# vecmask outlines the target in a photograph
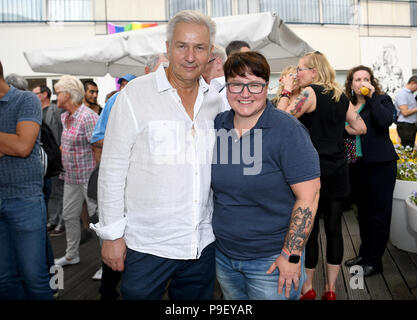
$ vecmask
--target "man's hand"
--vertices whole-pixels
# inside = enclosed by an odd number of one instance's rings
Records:
[[[102,248],[101,253],[102,251],[102,259],[105,264],[115,271],[120,271],[120,272],[124,270],[124,262],[126,255],[126,251],[127,251],[125,242],[123,238],[113,240],[103,240]]]
[[[277,268],[279,272],[278,287],[278,294],[281,295],[283,291],[284,283],[286,288],[285,293],[286,298],[289,298],[292,284],[293,282],[295,291],[297,291],[299,286],[299,281],[301,274],[301,260],[298,264],[291,263],[281,255],[280,255],[270,267],[267,272],[267,274],[270,274]]]

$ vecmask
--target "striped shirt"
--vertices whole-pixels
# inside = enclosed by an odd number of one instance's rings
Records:
[[[98,119],[98,115],[83,104],[72,115],[67,111],[62,114],[61,118],[63,129],[61,140],[62,152],[62,164],[65,171],[64,179],[66,184],[82,184],[87,183],[90,175],[96,164],[93,151],[90,142],[94,128]]]

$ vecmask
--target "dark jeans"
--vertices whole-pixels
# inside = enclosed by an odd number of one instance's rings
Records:
[[[361,244],[359,255],[364,258],[364,263],[368,264],[380,270],[382,269],[382,257],[389,238],[392,207],[393,192],[395,184],[397,168],[396,161],[381,163],[364,163],[360,157],[358,161],[351,166],[352,188],[358,209],[358,218],[360,230]]]
[[[9,299],[19,300],[23,299],[38,300],[48,300],[53,299],[53,293],[49,283],[49,271],[47,266],[46,237],[46,210],[43,195],[25,198],[6,199],[0,200],[0,300]]]
[[[208,300],[213,299],[215,276],[215,247],[213,242],[204,249],[199,259],[185,260],[179,260],[163,258],[156,256],[135,251],[128,249],[125,264],[125,269],[122,275],[121,286],[121,290],[122,298],[126,300],[160,300],[170,279],[168,292],[170,300]]]
[[[413,148],[415,143],[417,128],[415,124],[412,124],[404,122],[398,122],[397,125],[397,132],[401,140],[402,147],[403,146],[407,146],[407,145]]]

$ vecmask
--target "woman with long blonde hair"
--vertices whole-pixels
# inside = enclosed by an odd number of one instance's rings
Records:
[[[305,55],[300,59],[297,68],[297,78],[299,86],[303,89],[299,96],[291,104],[288,100],[285,110],[295,116],[306,126],[309,131],[312,142],[319,154],[321,173],[321,186],[319,206],[313,229],[306,246],[306,258],[305,262],[307,278],[302,290],[302,300],[310,300],[315,299],[316,293],[312,287],[313,278],[318,259],[319,216],[323,217],[327,241],[327,278],[323,300],[336,300],[335,290],[336,282],[343,257],[343,240],[341,226],[341,217],[345,200],[350,191],[349,183],[348,168],[344,146],[343,134],[345,127],[345,121],[349,123],[349,129],[357,135],[366,133],[366,127],[363,121],[355,111],[349,105],[349,100],[343,92],[342,88],[336,81],[335,72],[324,55],[316,51]]]

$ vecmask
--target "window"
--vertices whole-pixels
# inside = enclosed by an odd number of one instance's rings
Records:
[[[410,2],[410,13],[411,17],[410,18],[410,22],[412,27],[417,27],[417,2]]]
[[[91,0],[48,0],[48,20],[53,21],[67,21],[88,20],[92,20],[92,5]]]
[[[228,16],[232,15],[232,1],[230,0],[212,0],[211,2],[212,6],[211,11],[211,16],[213,17]]]
[[[0,0],[0,22],[10,22],[14,21],[18,22],[23,21],[38,21],[42,20],[43,2],[42,0]]]
[[[204,14],[207,14],[207,0],[167,0],[166,3],[168,19],[171,19],[177,13],[180,11],[185,10],[197,10]]]
[[[260,0],[260,12],[274,12],[278,14],[278,16],[286,22],[307,23],[320,23],[320,8],[319,4],[320,0],[283,0],[279,1],[273,0]]]
[[[344,24],[350,24],[354,23],[355,9],[355,0],[322,0],[323,12],[323,23]]]
[[[238,0],[238,14],[246,14],[255,13],[259,12],[259,6],[258,1],[248,0]]]

